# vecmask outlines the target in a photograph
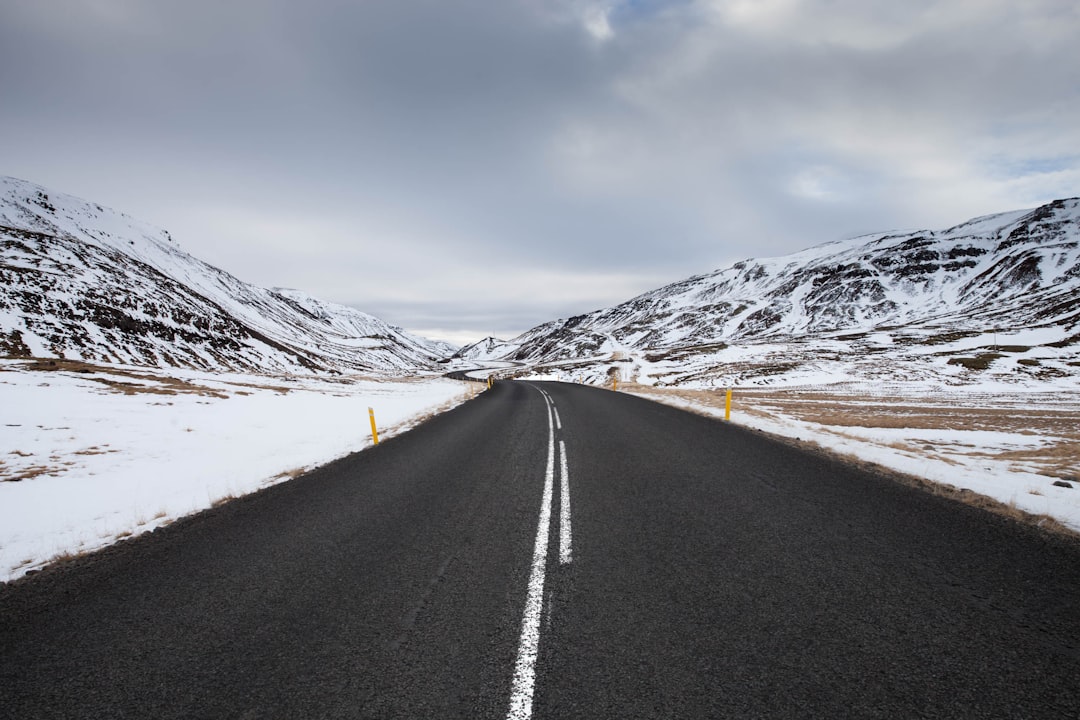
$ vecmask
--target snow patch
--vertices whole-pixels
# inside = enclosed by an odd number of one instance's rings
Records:
[[[0,407],[5,408],[0,438],[0,581],[13,579],[61,554],[89,551],[154,528],[232,496],[240,496],[371,445],[367,408],[374,408],[381,439],[403,432],[424,416],[468,399],[479,387],[446,379],[400,380],[292,378],[124,368],[98,369],[90,372],[29,370],[22,362],[0,360]]]

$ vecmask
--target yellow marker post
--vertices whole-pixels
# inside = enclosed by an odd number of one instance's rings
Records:
[[[613,377],[613,388],[612,386],[613,391],[617,391],[617,375]]]
[[[378,445],[379,441],[374,413],[373,408],[369,408],[369,415],[371,430],[372,437],[374,445]]]
[[[728,388],[726,392],[725,409],[725,420],[730,421],[731,410],[732,396],[732,389]]]

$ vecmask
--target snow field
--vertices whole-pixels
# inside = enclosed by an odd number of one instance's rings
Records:
[[[341,381],[123,368],[31,370],[32,363],[0,360],[0,581],[14,579],[58,556],[92,550],[157,527],[226,499],[276,483],[371,444],[368,406],[374,409],[381,440],[399,434],[429,415],[465,401],[482,388],[442,378],[385,380],[346,378]]]

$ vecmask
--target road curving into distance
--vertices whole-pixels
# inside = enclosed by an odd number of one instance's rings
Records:
[[[922,492],[738,427],[607,390],[565,384],[502,381],[470,402],[364,452],[73,563],[0,587],[0,718],[696,718],[919,717],[1076,718],[1080,706],[1080,543]]]

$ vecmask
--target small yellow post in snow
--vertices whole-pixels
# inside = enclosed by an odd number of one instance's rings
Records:
[[[725,420],[730,421],[731,410],[732,394],[732,389],[728,388],[726,392],[725,409]]]
[[[612,389],[613,391],[617,391],[617,375],[613,375],[613,384]]]
[[[369,415],[371,430],[372,437],[374,445],[379,445],[379,440],[376,425],[375,417],[373,408],[369,408]]]

